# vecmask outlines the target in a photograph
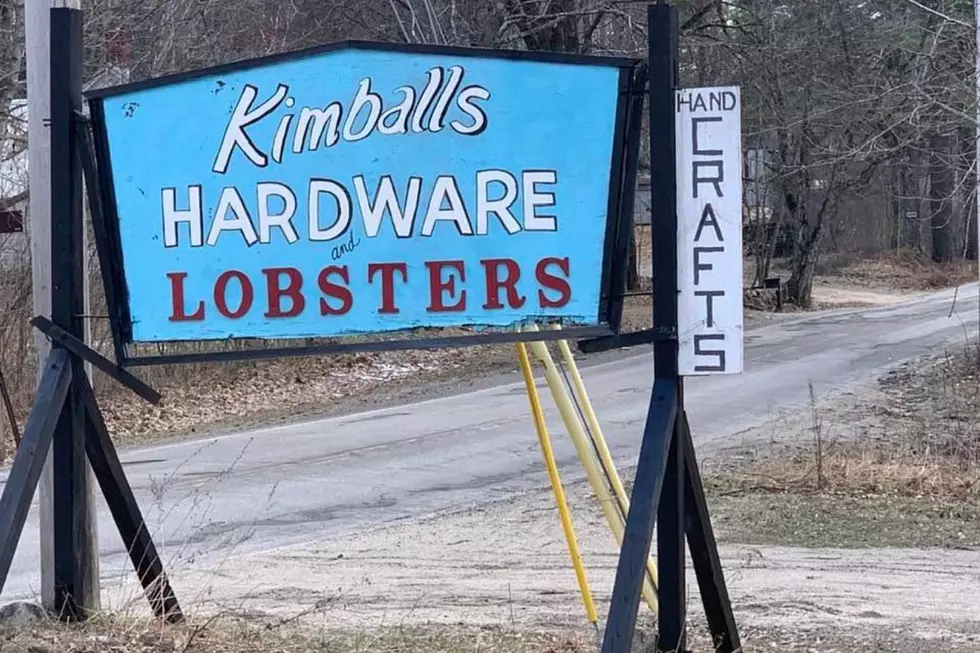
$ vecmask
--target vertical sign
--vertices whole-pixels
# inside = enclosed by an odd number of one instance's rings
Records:
[[[675,96],[677,171],[678,325],[680,374],[685,375],[739,374],[743,367],[742,159],[741,154],[740,97],[737,86],[678,90]]]

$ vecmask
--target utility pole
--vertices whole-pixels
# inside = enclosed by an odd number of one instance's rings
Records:
[[[80,0],[31,0],[25,3],[25,17],[27,72],[29,191],[30,195],[28,231],[31,243],[34,314],[47,317],[52,316],[52,253],[51,226],[52,210],[50,120],[51,113],[50,36],[50,10],[55,7],[80,8]],[[55,611],[56,595],[54,565],[54,483],[52,457],[49,450],[39,486],[40,555],[42,602],[45,608]],[[89,610],[97,609],[100,602],[97,524],[97,510],[93,490],[92,474],[89,468],[86,501],[76,507],[79,513],[75,518],[84,525],[85,536],[77,553],[84,561],[88,582],[75,601]],[[50,350],[49,341],[37,331],[35,339],[39,368],[39,375]],[[85,277],[86,305],[88,296],[87,273]]]

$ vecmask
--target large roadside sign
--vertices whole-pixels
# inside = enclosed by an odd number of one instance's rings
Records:
[[[114,278],[125,342],[330,337],[443,327],[513,330],[524,324],[553,320],[567,327],[606,328],[617,321],[610,311],[616,266],[626,259],[616,248],[617,234],[632,219],[622,211],[627,92],[636,62],[630,60],[349,43],[98,91],[89,96],[108,201],[107,237],[120,264]]]

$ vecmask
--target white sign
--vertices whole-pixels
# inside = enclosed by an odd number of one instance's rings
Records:
[[[677,169],[678,325],[680,375],[740,374],[743,368],[743,301],[741,109],[739,87],[680,89],[675,95]]]

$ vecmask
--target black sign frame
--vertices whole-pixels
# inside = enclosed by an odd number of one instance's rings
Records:
[[[646,84],[646,65],[642,59],[410,44],[350,40],[333,43],[85,92],[91,118],[91,139],[83,136],[83,164],[90,189],[90,205],[116,359],[121,367],[263,359],[347,353],[461,347],[499,343],[611,337],[619,333],[626,282],[626,274],[640,144],[643,95]],[[135,343],[124,266],[103,99],[125,93],[170,85],[205,76],[221,74],[343,50],[381,51],[461,57],[613,67],[619,69],[619,79],[600,288],[598,325],[528,331],[485,330],[472,335],[407,337],[407,330],[348,337],[323,337],[324,343],[241,347],[230,346],[233,342],[265,343],[309,342],[309,338],[262,340],[254,338],[231,338],[223,349],[193,353],[134,355]],[[195,340],[171,340],[168,345]]]

